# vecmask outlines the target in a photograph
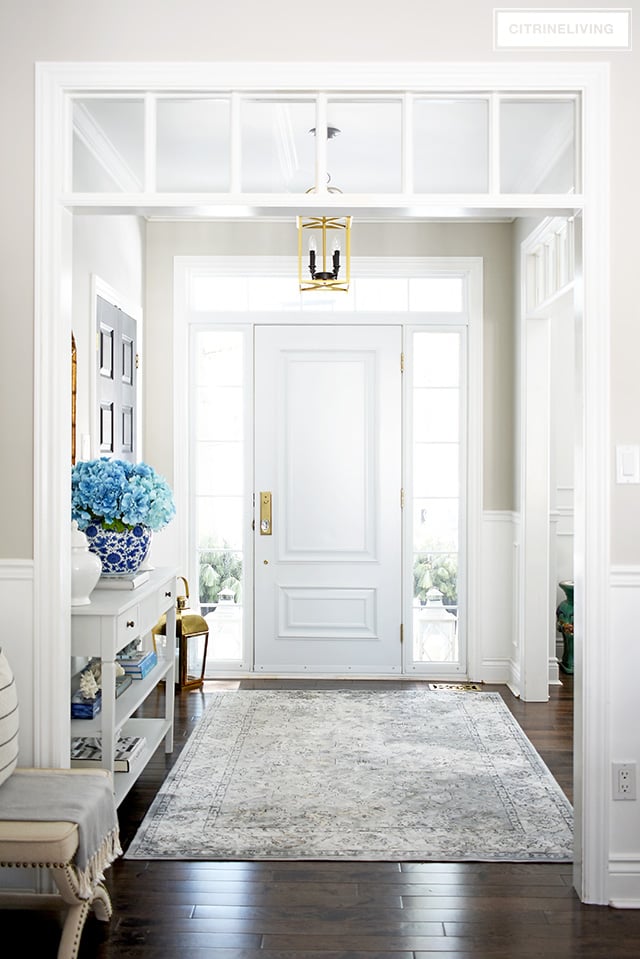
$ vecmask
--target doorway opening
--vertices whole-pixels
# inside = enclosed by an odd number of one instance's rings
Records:
[[[490,163],[494,183],[488,195],[424,197],[418,213],[407,207],[403,215],[456,217],[483,214],[537,215],[585,208],[584,253],[584,309],[578,323],[582,407],[580,476],[576,477],[576,554],[579,559],[576,587],[576,625],[585,659],[577,663],[576,750],[581,772],[576,794],[578,817],[575,884],[581,897],[591,902],[606,902],[609,743],[608,660],[602,637],[608,630],[608,593],[600,587],[608,580],[608,317],[608,159],[601,131],[608,129],[608,81],[606,63],[511,63],[473,64],[473,70],[460,70],[460,64],[398,65],[389,74],[392,86],[400,74],[402,88],[456,91],[516,90],[528,92],[580,90],[583,104],[581,133],[584,155],[582,194],[553,198],[540,194],[495,194],[497,162]],[[298,65],[255,65],[227,64],[198,66],[188,83],[189,66],[154,65],[151,75],[145,64],[130,65],[37,64],[36,212],[35,409],[36,436],[48,438],[35,449],[34,684],[40,691],[34,716],[35,753],[43,762],[59,765],[65,761],[68,726],[68,572],[52,580],[50,572],[68,551],[69,531],[64,519],[68,511],[68,384],[70,377],[67,337],[61,336],[71,314],[64,280],[70,270],[70,211],[134,209],[162,214],[163,206],[173,216],[203,208],[203,215],[221,216],[229,204],[213,202],[210,195],[164,200],[145,194],[71,196],[68,192],[69,145],[60,132],[67,130],[69,95],[83,90],[134,89],[154,84],[163,90],[197,88],[204,76],[215,89],[237,85],[256,90],[280,85],[289,90],[305,89],[310,75],[321,89],[335,89],[334,76],[346,89],[371,88],[369,67],[309,65],[301,82]],[[354,200],[354,209],[367,210],[405,206],[407,198],[397,195],[379,204],[369,196]]]
[[[192,440],[177,454],[193,467],[176,493],[186,515],[184,556],[210,628],[208,674],[252,672],[408,676],[454,679],[468,675],[467,626],[476,596],[467,594],[471,534],[482,500],[480,458],[482,332],[481,261],[473,258],[409,258],[384,267],[360,261],[350,293],[314,294],[295,302],[292,263],[256,258],[176,258],[176,286],[183,302],[176,302],[177,338],[187,342],[175,381],[184,418],[177,433]],[[276,519],[268,535],[260,534],[259,502],[263,491],[270,493]],[[386,331],[397,331],[376,349],[367,345]],[[252,300],[261,310],[241,309]]]

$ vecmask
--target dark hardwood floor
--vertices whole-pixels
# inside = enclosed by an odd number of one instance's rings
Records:
[[[640,912],[581,905],[572,887],[572,867],[565,864],[490,863],[168,862],[118,861],[108,870],[107,878],[114,905],[114,918],[107,926],[90,918],[82,938],[79,959],[327,959],[515,959],[534,956],[549,959],[636,959],[640,954]],[[516,699],[503,687],[482,687],[499,691],[567,794],[572,798],[572,721],[573,693],[571,677],[563,677],[563,686],[553,688],[549,704],[525,704]],[[176,704],[176,748],[169,758],[159,751],[119,810],[123,847],[129,843],[157,789],[205,707],[209,693],[220,687],[237,687],[235,683],[208,683],[204,691],[179,693]],[[58,929],[54,916],[28,913],[28,932],[25,937],[25,914],[3,913],[4,942],[12,932],[41,959],[55,956]],[[242,682],[242,688],[268,685],[259,680]],[[269,686],[287,687],[304,684],[281,682]],[[337,685],[317,681],[314,687]]]

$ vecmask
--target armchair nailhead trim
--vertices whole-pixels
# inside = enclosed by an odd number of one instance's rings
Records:
[[[72,864],[68,862],[48,862],[40,861],[32,862],[0,861],[0,867],[6,868],[19,867],[33,868],[37,867],[50,868],[64,868]]]

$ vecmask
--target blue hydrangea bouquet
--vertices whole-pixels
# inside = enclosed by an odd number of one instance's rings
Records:
[[[175,506],[172,491],[164,478],[155,472],[153,468],[142,462],[136,463],[106,458],[75,463],[72,470],[72,519],[77,521],[80,530],[86,530],[89,525],[98,524],[108,531],[122,532],[140,525],[157,532],[168,524],[175,514]]]

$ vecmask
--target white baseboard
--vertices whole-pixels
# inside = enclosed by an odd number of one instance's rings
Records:
[[[637,625],[640,615],[640,565],[627,566],[613,566],[610,571],[610,634],[608,640],[608,652],[614,662],[624,664],[624,668],[611,671],[609,693],[611,701],[609,712],[610,762],[627,761],[640,765],[640,749],[637,732],[637,677],[640,670],[640,652],[636,641]],[[627,849],[626,853],[614,852],[609,853],[607,895],[611,905],[619,908],[640,909],[640,823],[638,817],[638,803],[610,801],[609,820],[610,850]]]
[[[496,684],[507,684],[510,676],[510,665],[508,660],[497,659],[495,660],[483,660],[480,665],[478,675],[470,677],[472,681]]]
[[[521,677],[519,665],[512,660],[509,663],[509,677],[507,681],[507,686],[514,695],[519,698],[521,693]]]
[[[628,909],[640,909],[640,858],[630,856],[617,856],[609,858],[609,869],[608,892],[609,904],[615,908]]]

